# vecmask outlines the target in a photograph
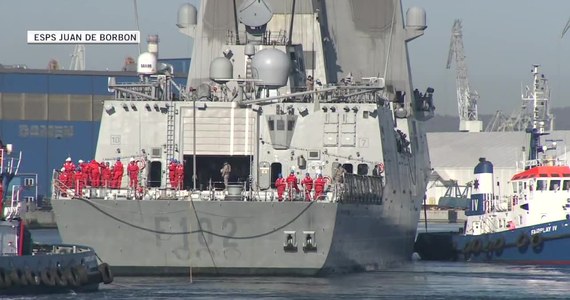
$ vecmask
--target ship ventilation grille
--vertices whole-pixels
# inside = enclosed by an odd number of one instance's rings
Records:
[[[157,158],[161,157],[161,148],[152,148],[151,151],[151,155],[153,158]]]

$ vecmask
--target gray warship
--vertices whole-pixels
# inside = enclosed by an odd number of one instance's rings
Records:
[[[158,36],[148,37],[148,50],[138,58],[139,83],[118,84],[110,77],[109,86],[115,97],[104,102],[95,160],[99,162],[132,161],[140,168],[134,185],[127,176],[121,176],[120,187],[63,187],[54,175],[52,205],[63,242],[89,245],[112,266],[115,275],[192,274],[234,275],[301,275],[316,276],[348,272],[378,270],[410,260],[430,168],[424,122],[434,115],[433,89],[428,88],[424,94],[412,88],[407,43],[423,34],[426,27],[426,14],[422,8],[412,7],[406,11],[406,22],[400,0],[269,1],[265,0],[221,1],[201,0],[199,9],[187,3],[180,8],[177,27],[195,40],[187,86],[176,85],[173,80],[174,72],[169,65],[157,65]],[[323,178],[327,183],[320,191],[292,183],[280,192],[277,178],[291,174],[301,180],[307,172],[313,178]],[[169,164],[179,161],[184,167],[182,184],[172,184]],[[227,187],[220,170],[226,161],[232,166]]]

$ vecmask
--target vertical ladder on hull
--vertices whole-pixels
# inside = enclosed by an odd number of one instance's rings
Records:
[[[166,149],[166,164],[165,164],[167,172],[167,176],[166,178],[169,178],[169,169],[168,167],[172,159],[174,159],[174,154],[176,145],[175,142],[175,120],[176,108],[173,101],[169,101],[167,105],[167,126]],[[170,181],[167,179],[166,182],[166,187],[170,186]]]

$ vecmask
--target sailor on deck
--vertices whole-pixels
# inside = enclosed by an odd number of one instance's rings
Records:
[[[278,199],[279,202],[283,201],[283,194],[287,185],[285,180],[282,176],[282,174],[278,174],[278,177],[275,182],[275,188],[277,189]]]
[[[127,167],[127,171],[129,178],[129,187],[135,190],[137,190],[136,189],[138,185],[139,167],[135,159],[131,158]]]
[[[117,188],[115,189],[121,188],[122,181],[122,177],[124,172],[124,168],[120,158],[117,158],[117,159],[113,167],[112,180],[112,188]]]
[[[298,180],[294,172],[295,171],[291,171],[289,176],[288,176],[286,180],[289,198],[289,200],[293,200],[294,197],[293,190],[297,193],[301,192],[300,191],[298,187]]]
[[[315,181],[315,198],[314,196],[315,201],[319,200],[323,200],[321,198],[323,195],[325,187],[326,181],[323,177],[322,174],[318,173],[317,178]]]
[[[227,189],[229,182],[229,178],[231,171],[231,166],[228,162],[224,162],[224,164],[220,172],[224,181],[224,189]]]
[[[305,194],[305,200],[307,201],[311,201],[311,193],[313,186],[314,182],[309,173],[307,172],[305,177],[304,178],[301,183],[304,188]]]

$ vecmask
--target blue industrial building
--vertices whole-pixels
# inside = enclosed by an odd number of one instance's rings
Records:
[[[28,189],[37,190],[38,194],[35,200],[40,207],[43,199],[51,194],[51,179],[54,169],[59,169],[69,155],[76,163],[79,159],[88,160],[94,159],[99,130],[102,108],[102,101],[113,96],[107,86],[109,77],[115,77],[116,82],[135,82],[139,79],[135,72],[95,71],[37,70],[20,68],[0,68],[0,138],[4,144],[14,144],[14,151],[23,151],[23,158],[20,167],[20,174],[38,174],[32,186],[30,179],[26,179]],[[159,61],[173,64],[175,72],[175,80],[178,84],[185,85],[190,59],[167,59]],[[27,202],[33,201],[30,195],[26,195]]]

